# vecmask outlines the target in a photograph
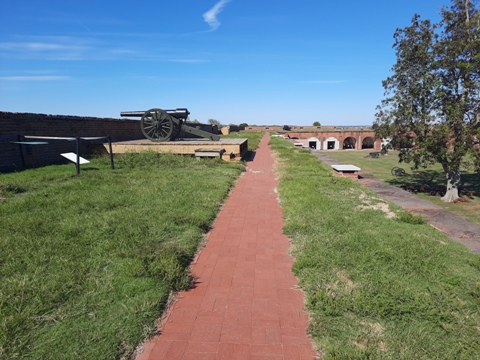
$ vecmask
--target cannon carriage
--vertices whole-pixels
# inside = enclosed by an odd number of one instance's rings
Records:
[[[147,139],[156,142],[163,142],[177,139],[182,131],[191,134],[214,141],[218,141],[220,136],[186,125],[186,120],[190,112],[185,108],[178,108],[174,110],[164,110],[157,108],[156,108],[145,111],[129,111],[121,112],[119,116],[126,117],[141,117],[140,125],[142,132]]]

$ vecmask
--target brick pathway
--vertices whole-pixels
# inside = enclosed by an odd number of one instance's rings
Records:
[[[253,162],[248,163],[247,171],[240,178],[220,213],[206,245],[192,266],[192,272],[197,280],[196,288],[181,293],[160,327],[162,334],[146,344],[143,353],[137,356],[137,360],[214,359],[314,359],[316,355],[306,331],[309,316],[303,311],[303,292],[295,288],[297,281],[291,271],[293,260],[288,254],[289,240],[282,232],[282,211],[277,200],[275,175],[273,169],[273,161],[266,136],[262,139]]]

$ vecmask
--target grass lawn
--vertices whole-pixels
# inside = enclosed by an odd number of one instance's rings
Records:
[[[252,132],[242,131],[240,132],[232,132],[231,134],[227,135],[223,135],[222,138],[247,138],[248,140],[248,145],[249,149],[248,153],[243,157],[248,160],[248,159],[252,158],[252,154],[253,150],[257,148],[260,141],[264,134],[264,132]]]
[[[285,220],[284,232],[292,239],[292,253],[296,259],[293,269],[306,293],[306,306],[311,315],[310,333],[326,359],[480,359],[480,256],[472,253],[463,245],[453,242],[443,234],[414,216],[404,212],[397,206],[384,202],[373,193],[347,178],[334,177],[330,168],[302,149],[295,149],[290,142],[273,137],[270,142],[278,157],[279,194]]]
[[[440,188],[444,191],[446,183],[445,175],[440,165],[436,164],[425,169],[412,170],[410,164],[398,163],[398,152],[394,151],[390,151],[388,156],[380,156],[378,159],[367,157],[369,151],[324,151],[325,154],[344,163],[356,165],[366,172],[387,183],[400,187],[408,187],[417,190],[416,194],[424,199],[441,206],[446,209],[463,217],[473,223],[480,224],[480,174],[465,169],[462,173],[462,182],[460,187],[471,194],[464,196],[469,202],[460,202],[453,204],[447,204],[441,201],[439,194],[431,196],[428,190],[433,189]],[[391,171],[393,167],[398,167],[403,168],[406,172],[408,176],[396,176],[392,175]],[[427,191],[420,191],[424,185]]]
[[[214,220],[221,205],[244,166],[217,160],[203,160],[166,154],[145,153],[120,155],[116,160],[116,170],[110,170],[107,158],[94,158],[88,166],[83,166],[81,176],[76,178],[73,165],[50,166],[16,173],[0,174],[0,359],[114,359],[126,356],[153,330],[154,320],[160,317],[170,291],[187,288],[190,281],[188,266],[205,234]]]

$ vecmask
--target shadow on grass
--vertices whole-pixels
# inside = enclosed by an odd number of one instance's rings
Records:
[[[424,170],[420,171],[414,171],[413,174],[408,174],[405,176],[398,176],[392,179],[386,181],[387,183],[404,189],[411,192],[417,192],[429,194],[433,196],[443,196],[446,191],[446,180],[445,175],[443,172],[431,170]],[[461,196],[474,197],[472,196],[480,197],[480,174],[474,173],[466,173],[461,175],[461,180],[459,188],[459,192]]]
[[[84,167],[86,168],[81,168],[82,171],[97,171],[100,169],[96,167]]]

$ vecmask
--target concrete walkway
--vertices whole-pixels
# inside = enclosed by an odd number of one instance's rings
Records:
[[[282,232],[282,210],[278,202],[276,190],[277,183],[273,169],[273,161],[268,143],[268,134],[263,137],[253,161],[248,164],[247,170],[240,178],[219,215],[205,247],[191,266],[192,273],[196,280],[196,287],[190,291],[182,292],[166,314],[159,328],[161,335],[148,342],[136,360],[183,359],[280,359],[314,359],[317,355],[307,334],[308,316],[304,311],[304,293],[296,287],[297,281],[291,271],[293,260],[288,254],[289,240]]]
[[[462,217],[446,210],[441,207],[426,200],[424,200],[414,194],[392,185],[387,184],[369,174],[364,172],[360,172],[361,179],[359,181],[360,184],[376,193],[383,199],[399,206],[406,210],[425,218],[427,222],[441,231],[455,241],[465,245],[475,253],[480,253],[480,226],[467,221]],[[323,162],[328,165],[340,164],[342,163],[321,152],[315,151],[310,152],[316,156]]]

